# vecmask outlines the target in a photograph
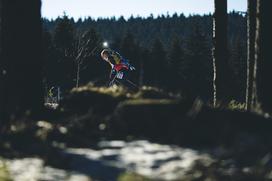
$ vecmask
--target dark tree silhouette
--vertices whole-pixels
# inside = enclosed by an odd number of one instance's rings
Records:
[[[146,73],[145,75],[146,71],[145,73],[146,69],[146,64],[144,63],[148,62],[150,54],[149,50],[147,49],[143,49],[142,51],[141,49],[140,56],[139,63],[140,61],[139,75],[139,86],[143,86],[146,82]]]
[[[61,86],[62,89],[67,89],[71,88],[75,85],[76,79],[76,67],[73,56],[73,52],[75,45],[75,29],[73,19],[69,19],[67,15],[64,14],[64,15],[56,20],[57,22],[56,27],[54,30],[53,34],[54,36],[53,41],[56,51],[56,65],[59,69],[58,73],[57,71],[58,86]]]
[[[233,76],[233,85],[235,85],[233,89],[235,100],[239,101],[240,102],[245,102],[246,94],[247,74],[247,63],[246,59],[247,59],[246,47],[246,43],[241,41],[241,38],[239,37],[238,36],[237,40],[233,41],[233,44],[230,49],[231,53],[230,52],[230,57],[229,62],[230,66]]]
[[[134,57],[135,55],[135,45],[136,47],[135,39],[132,33],[131,32],[127,32],[124,36],[122,40],[121,41],[120,45],[120,49],[122,53],[122,55],[130,59]]]
[[[2,1],[0,1],[0,39],[1,41],[2,39],[2,30],[1,32],[2,28]],[[1,56],[2,49],[2,45],[1,44],[2,44],[0,40],[0,55]]]
[[[0,0],[1,8],[1,44],[2,50],[0,62],[1,68],[0,87],[1,101],[0,99],[1,109],[1,118],[7,120],[15,115],[40,111],[43,105],[42,73],[41,42],[41,17],[40,13],[41,1],[37,0],[19,1],[21,0]],[[22,21],[23,19],[27,21]]]
[[[134,71],[133,74],[131,71],[130,76],[131,81],[136,82],[138,83],[139,79],[139,71],[138,71],[140,68],[140,53],[139,49],[140,49],[136,42],[133,34],[129,32],[127,32],[123,38],[120,44],[120,52],[124,58],[128,59],[131,64],[137,69],[136,73],[136,75]]]
[[[230,81],[229,79],[230,73],[227,56],[228,49],[227,46],[227,0],[216,0],[214,1],[215,5],[214,20],[213,35],[213,44],[214,42],[213,57],[214,78],[213,87],[214,95],[213,102],[215,107],[217,103],[222,101],[226,103],[230,98],[231,94],[232,94],[230,89],[231,87]]]
[[[183,86],[184,86],[183,83],[184,83],[181,78],[181,65],[184,61],[184,51],[181,46],[181,44],[177,36],[172,41],[172,45],[168,58],[168,67],[169,77],[171,81],[168,81],[168,87],[173,90],[177,90]]]
[[[150,75],[152,83],[151,84],[151,85],[165,87],[165,85],[166,81],[170,81],[172,80],[168,80],[167,69],[166,53],[162,43],[161,40],[157,39],[156,39],[153,44],[151,51],[149,66],[150,69],[148,73]]]
[[[272,98],[271,94],[272,90],[272,87],[270,83],[270,80],[272,76],[272,67],[271,40],[271,31],[272,33],[271,20],[272,15],[271,6],[271,1],[269,0],[258,0],[257,3],[257,20],[256,43],[256,60],[258,64],[258,66],[256,63],[255,67],[257,67],[257,99],[261,104],[261,108],[266,112],[272,112]]]
[[[69,19],[67,15],[65,14],[60,18],[58,18],[56,27],[54,33],[54,42],[57,48],[66,55],[72,52],[74,40],[75,38],[75,28],[72,19]]]
[[[248,0],[247,3],[248,3],[247,16],[247,28],[248,38],[247,42],[248,46],[247,65],[247,78],[246,97],[246,108],[247,110],[251,110],[251,108],[257,103],[253,103],[257,100],[252,99],[255,97],[256,99],[256,95],[252,95],[257,93],[255,92],[257,91],[253,91],[253,82],[254,84],[253,78],[254,72],[255,52],[255,47],[256,27],[256,14],[257,0]]]
[[[56,50],[54,45],[53,47],[53,38],[50,32],[45,28],[43,28],[42,35],[43,54],[43,58],[44,64],[43,71],[45,82],[45,87],[49,87],[47,88],[54,86],[58,84],[58,73],[60,69],[57,65]]]
[[[187,75],[189,80],[187,84],[190,88],[190,92],[191,96],[199,96],[204,99],[209,101],[212,97],[212,63],[211,48],[208,44],[208,42],[206,36],[201,30],[198,24],[196,24],[188,40],[187,47],[187,53],[186,57],[187,61],[188,71]]]
[[[2,18],[3,14],[2,11],[3,1],[1,0],[0,1],[0,84],[4,83],[2,82],[3,80],[3,61],[1,61],[3,59],[2,54]],[[4,121],[4,112],[5,114],[4,107],[4,93],[2,88],[0,86],[0,124],[3,119]]]

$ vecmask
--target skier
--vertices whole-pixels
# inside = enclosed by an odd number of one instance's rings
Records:
[[[111,71],[110,76],[109,86],[111,86],[115,83],[119,83],[129,88],[133,89],[137,88],[137,86],[129,80],[129,72],[135,70],[135,68],[129,63],[127,59],[125,59],[117,52],[110,49],[103,49],[101,53],[101,58],[107,62],[108,62],[111,67]]]

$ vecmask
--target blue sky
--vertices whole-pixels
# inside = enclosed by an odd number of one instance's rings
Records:
[[[126,18],[130,17],[131,15],[135,16],[139,15],[145,17],[149,16],[151,13],[156,17],[157,15],[169,13],[170,15],[176,12],[179,14],[184,13],[185,15],[194,14],[203,14],[208,13],[213,11],[213,4],[214,0],[42,0],[42,16],[49,18],[55,18],[63,14],[65,10],[66,14],[77,19],[80,17],[84,18],[85,17],[90,16],[94,18],[103,17],[110,17],[114,16],[119,17],[122,15]],[[246,4],[247,0],[228,0],[228,10],[246,11]]]

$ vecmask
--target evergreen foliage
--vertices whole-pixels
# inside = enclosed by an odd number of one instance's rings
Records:
[[[52,65],[45,68],[46,78],[49,84],[54,84],[61,85],[66,91],[75,85],[77,68],[75,58],[69,54],[75,51],[77,43],[84,36],[88,36],[91,41],[90,50],[97,46],[90,56],[84,57],[84,63],[80,72],[80,77],[79,84],[84,84],[91,81],[99,85],[106,85],[110,68],[104,61],[101,61],[100,54],[102,41],[108,41],[111,48],[117,51],[125,58],[129,60],[131,64],[135,66],[136,71],[131,74],[131,80],[139,85],[147,85],[158,86],[168,90],[181,92],[193,96],[199,96],[208,100],[212,99],[212,15],[191,15],[186,17],[182,14],[167,15],[163,15],[156,17],[152,15],[146,18],[132,16],[127,20],[123,17],[117,18],[113,17],[104,19],[100,18],[96,20],[92,19],[91,17],[75,21],[64,14],[63,16],[53,20],[43,19],[45,45],[44,50],[47,64]],[[231,71],[234,75],[236,84],[234,85],[239,85],[235,91],[236,99],[241,100],[244,95],[245,90],[244,83],[240,84],[244,79],[245,66],[246,59],[245,55],[246,49],[246,18],[236,12],[231,12],[228,16],[228,44],[229,50],[225,50],[229,57],[228,61],[231,66]]]

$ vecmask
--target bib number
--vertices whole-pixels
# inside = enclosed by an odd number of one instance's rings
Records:
[[[124,74],[122,73],[124,72],[118,72],[116,76],[118,79],[122,79]]]

